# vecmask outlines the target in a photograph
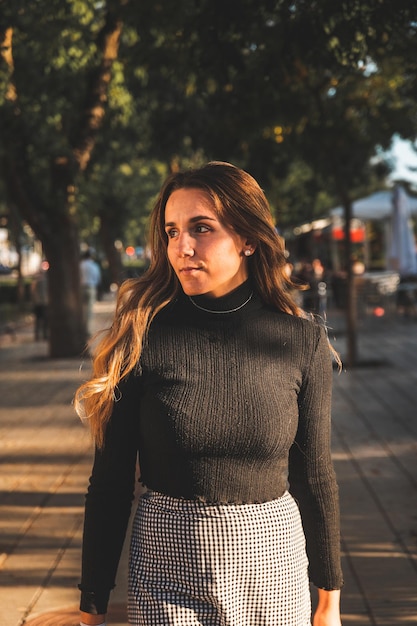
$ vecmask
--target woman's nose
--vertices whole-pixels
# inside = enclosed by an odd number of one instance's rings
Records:
[[[178,244],[178,254],[180,257],[193,256],[194,254],[194,247],[192,237],[187,233],[183,233],[179,235],[177,242]]]

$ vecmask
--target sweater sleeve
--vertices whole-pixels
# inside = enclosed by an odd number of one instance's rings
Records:
[[[290,450],[289,465],[289,479],[290,491],[299,504],[306,540],[310,578],[317,587],[329,590],[342,588],[343,582],[340,560],[340,529],[338,488],[331,456],[331,400],[332,378],[332,358],[324,328],[317,325],[313,327],[317,330],[318,338],[304,376],[298,399],[299,411],[299,423],[295,442]]]
[[[105,433],[104,448],[95,450],[93,467],[86,496],[82,554],[82,573],[79,588],[82,591],[80,609],[88,613],[97,614],[106,613],[110,592],[115,585],[115,579],[129,520],[134,493],[137,455],[136,417],[135,406],[139,406],[137,401],[139,383],[138,378],[132,375],[127,382],[120,384],[120,399],[116,402]]]

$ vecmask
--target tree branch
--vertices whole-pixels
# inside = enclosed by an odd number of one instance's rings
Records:
[[[108,88],[111,78],[112,66],[118,54],[119,44],[123,24],[119,15],[110,9],[107,13],[104,25],[98,36],[97,43],[100,53],[100,60],[98,65],[91,74],[88,93],[78,132],[73,142],[73,154],[79,171],[84,171],[88,165],[96,140],[97,134],[102,124],[108,97]]]
[[[6,189],[13,204],[38,236],[47,231],[51,227],[38,209],[34,195],[33,186],[30,181],[29,168],[27,164],[24,138],[26,134],[23,126],[19,104],[18,92],[14,80],[13,35],[13,30],[10,26],[0,32],[0,57],[7,69],[7,83],[5,97],[6,102],[2,114],[2,124],[9,126],[9,132],[3,134],[3,142],[6,148],[1,163]],[[10,134],[10,128],[14,129]]]
[[[8,102],[15,102],[17,99],[17,94],[15,85],[12,79],[14,71],[14,65],[12,49],[13,29],[8,27],[0,33],[0,55],[8,70],[9,78],[5,98]]]

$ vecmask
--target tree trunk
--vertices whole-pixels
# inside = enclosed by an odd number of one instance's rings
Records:
[[[346,366],[351,368],[357,364],[357,298],[356,289],[353,272],[352,247],[350,231],[352,216],[352,204],[350,198],[344,197],[344,204],[345,226],[345,263],[347,282],[346,305],[346,321],[347,343]]]
[[[84,326],[82,315],[79,268],[79,242],[77,228],[63,219],[60,227],[55,228],[54,236],[44,236],[43,241],[45,253],[49,263],[48,278],[49,308],[49,322],[50,340],[49,349],[51,358],[80,356],[85,348],[86,342],[86,330]]]
[[[106,212],[103,211],[100,215],[100,229],[99,233],[100,237],[100,241],[104,251],[109,267],[109,278],[110,284],[120,285],[123,279],[123,266],[120,252],[115,245],[115,230],[112,226],[107,217]]]

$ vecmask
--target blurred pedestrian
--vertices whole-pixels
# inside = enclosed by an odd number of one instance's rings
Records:
[[[49,303],[48,288],[47,273],[49,266],[48,261],[43,261],[38,271],[34,277],[31,286],[31,296],[35,321],[34,333],[35,337],[35,341],[46,340],[48,337],[48,301]]]
[[[327,305],[327,273],[323,264],[319,258],[315,258],[310,262],[304,261],[297,276],[300,281],[309,287],[303,293],[303,308],[312,313],[325,316]]]
[[[267,200],[256,181],[244,171],[226,163],[212,162],[201,168],[172,174],[163,186],[153,211],[151,225],[152,256],[150,268],[143,276],[121,284],[113,325],[96,347],[92,378],[80,387],[74,401],[79,414],[89,421],[97,448],[86,500],[81,581],[81,623],[89,625],[103,623],[129,519],[134,490],[136,462],[139,458],[141,483],[146,487],[136,510],[130,545],[128,611],[130,624],[137,626],[182,625],[308,626],[311,622],[309,577],[320,590],[313,626],[340,626],[339,596],[341,584],[338,493],[330,452],[332,356],[324,327],[304,315],[291,298],[283,242],[275,230]]]
[[[98,288],[101,280],[101,272],[100,267],[93,258],[91,250],[87,249],[83,255],[80,265],[80,276],[82,296],[83,315],[85,330],[88,338],[92,335],[93,310],[94,304],[97,299]]]

